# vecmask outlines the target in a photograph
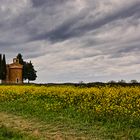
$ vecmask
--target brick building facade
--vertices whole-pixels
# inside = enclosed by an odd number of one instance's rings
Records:
[[[16,57],[15,59],[14,57],[13,62],[12,64],[7,64],[6,67],[6,79],[1,81],[3,82],[1,83],[14,84],[22,84],[23,82],[22,73],[23,65],[20,64],[18,59]]]

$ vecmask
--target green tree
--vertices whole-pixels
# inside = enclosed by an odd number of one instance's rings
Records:
[[[112,80],[107,83],[113,84],[111,83],[116,83],[116,81]]]
[[[31,62],[31,60],[29,63],[23,60],[22,55],[19,53],[17,56],[18,60],[19,58],[19,63],[23,65],[23,74],[22,72],[23,76],[22,74],[23,80],[27,80],[29,81],[27,82],[32,81],[36,80],[37,76],[36,74],[37,70],[36,72],[33,65]]]
[[[2,74],[1,77],[2,75],[1,79],[4,80],[6,77],[6,64],[5,53],[3,56],[1,69],[2,70]]]
[[[25,77],[27,77],[26,70],[26,62],[24,62],[22,55],[20,53],[17,55],[17,59],[19,59],[19,62],[22,66],[23,64],[22,76],[23,80],[24,80],[28,79]]]
[[[126,81],[122,79],[123,80],[118,81],[118,83],[126,83]]]
[[[134,84],[139,82],[136,80],[132,80],[129,82]]]
[[[31,64],[31,60],[30,62],[26,64],[27,68],[27,75],[28,83],[30,82],[28,81],[32,81],[36,80],[37,77],[36,72],[32,63]]]
[[[24,63],[23,59],[21,54],[20,53],[17,55],[17,59],[19,59],[19,63],[23,65]]]
[[[2,79],[2,55],[0,53],[0,79]]]

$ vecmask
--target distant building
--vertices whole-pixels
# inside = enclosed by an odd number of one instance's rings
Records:
[[[6,79],[1,81],[3,82],[1,83],[14,84],[22,84],[23,82],[22,74],[23,64],[22,66],[19,62],[19,59],[15,58],[13,59],[13,63],[9,64],[6,65]]]

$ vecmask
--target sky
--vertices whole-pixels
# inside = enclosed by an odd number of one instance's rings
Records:
[[[0,0],[0,53],[6,54],[7,63],[11,63],[13,58],[17,56],[18,53],[21,53],[25,61],[29,61],[31,60],[37,72],[37,80],[33,82],[39,83],[74,82],[93,82],[97,81],[102,82],[113,80],[117,81],[123,79],[127,81],[134,79],[140,81],[140,0]]]

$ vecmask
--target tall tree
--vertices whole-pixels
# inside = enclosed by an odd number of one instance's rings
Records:
[[[0,53],[0,79],[2,79],[2,55]]]
[[[6,63],[5,54],[3,55],[2,64],[2,68],[1,66],[2,72],[2,78],[0,79],[4,80],[6,77]]]
[[[23,59],[21,54],[20,53],[17,55],[17,59],[19,59],[19,63],[23,65],[24,63]]]
[[[31,81],[37,80],[36,79],[37,77],[36,72],[32,63],[31,64],[31,60],[29,63],[23,60],[22,55],[19,53],[17,56],[18,60],[19,58],[19,63],[23,65],[23,76],[22,74],[23,80],[27,80],[28,78],[28,82]]]
[[[24,62],[24,61],[21,54],[20,53],[17,55],[17,59],[19,59],[19,62],[22,66],[23,64],[22,76],[23,80],[26,80],[26,62]]]
[[[32,81],[36,80],[37,77],[36,72],[32,63],[31,64],[31,60],[30,63],[25,64],[27,65],[27,75],[28,83],[30,82],[28,81]]]

